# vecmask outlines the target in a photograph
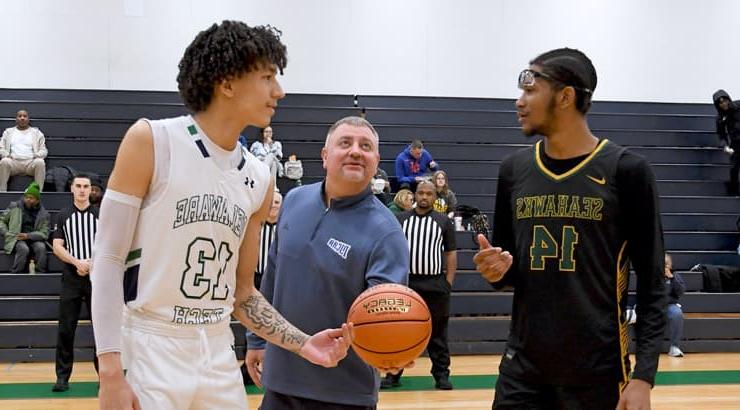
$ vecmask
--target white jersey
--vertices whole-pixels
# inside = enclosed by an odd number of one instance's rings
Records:
[[[149,122],[153,134],[155,165],[151,184],[140,213],[124,276],[124,297],[127,307],[136,314],[155,320],[178,324],[228,324],[233,307],[239,249],[250,216],[260,208],[269,184],[269,168],[238,145],[233,151],[226,151],[214,144],[198,126],[190,115]]]

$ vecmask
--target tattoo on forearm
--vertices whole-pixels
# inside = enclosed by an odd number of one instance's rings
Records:
[[[297,351],[301,348],[308,338],[308,336],[293,326],[284,318],[261,296],[250,295],[238,305],[244,313],[248,320],[254,324],[251,330],[260,335],[264,335],[266,339],[276,335],[279,339],[281,344],[290,350]]]

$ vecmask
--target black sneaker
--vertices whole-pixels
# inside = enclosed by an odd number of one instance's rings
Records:
[[[381,378],[380,385],[380,389],[387,389],[392,387],[392,380],[390,375],[386,375],[385,377]]]
[[[400,380],[400,376],[397,375],[395,376],[389,373],[384,377],[381,379],[380,388],[382,389],[386,389],[394,387],[398,387],[401,385]]]
[[[436,389],[443,390],[452,390],[453,386],[447,377],[440,377],[440,378],[436,380],[435,387]]]
[[[392,385],[392,387],[397,387],[401,386],[400,380],[401,378],[400,374],[398,375],[391,375]]]
[[[69,390],[69,385],[67,381],[60,379],[58,379],[52,388],[52,392],[64,392]]]

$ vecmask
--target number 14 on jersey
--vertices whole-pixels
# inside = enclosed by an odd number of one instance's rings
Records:
[[[547,258],[554,258],[559,260],[559,270],[569,272],[575,271],[576,264],[574,259],[575,247],[578,242],[578,234],[573,226],[567,225],[563,226],[560,243],[559,246],[556,239],[546,227],[542,225],[535,225],[533,229],[532,244],[530,248],[530,269],[538,271],[545,270],[545,266]]]

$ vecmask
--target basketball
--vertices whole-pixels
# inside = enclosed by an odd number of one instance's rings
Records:
[[[354,323],[354,339],[352,345],[355,353],[367,363],[378,368],[400,368],[418,357],[426,347],[430,337],[432,328],[430,312],[424,300],[414,290],[399,284],[382,284],[370,288],[359,295],[350,308],[347,321]]]

